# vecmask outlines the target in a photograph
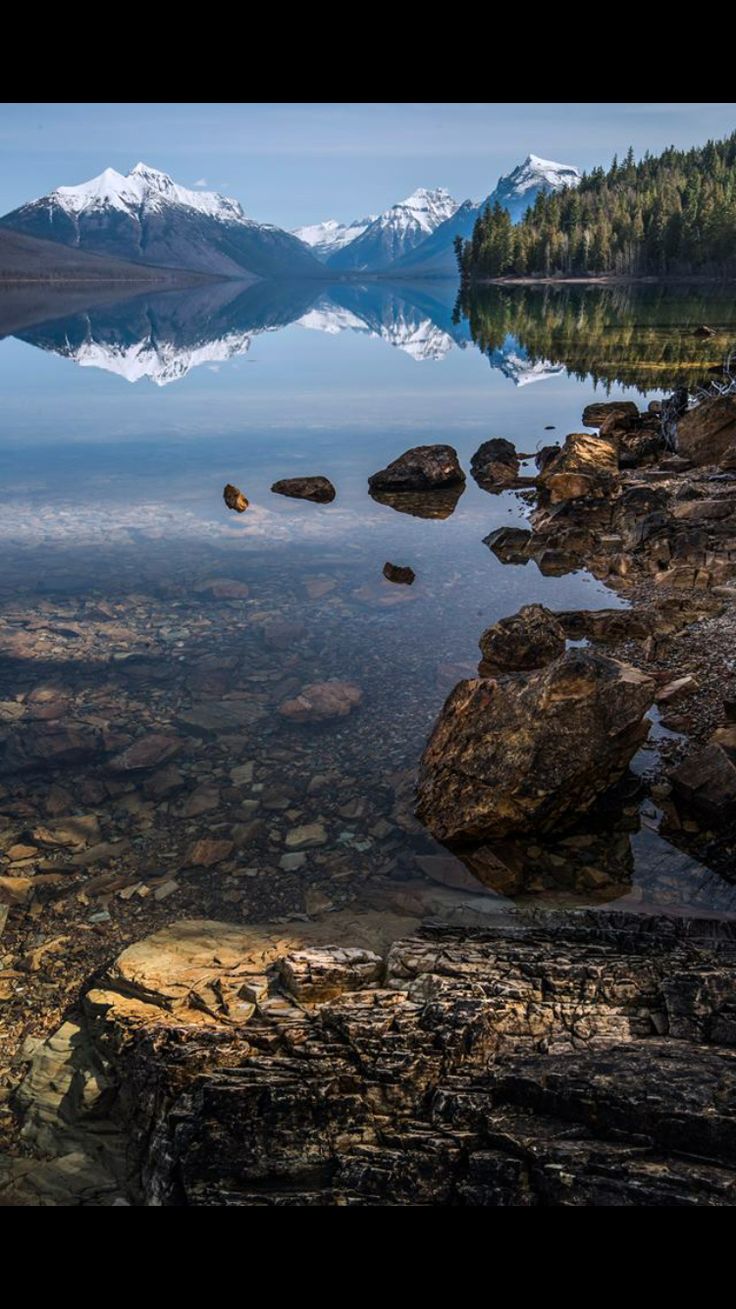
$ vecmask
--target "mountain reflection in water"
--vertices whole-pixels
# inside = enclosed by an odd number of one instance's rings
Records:
[[[520,387],[564,373],[606,387],[618,383],[645,391],[706,380],[721,363],[736,338],[736,306],[726,288],[690,289],[677,286],[489,286],[458,297],[454,281],[436,280],[423,283],[349,282],[333,284],[220,282],[181,291],[158,291],[60,316],[63,300],[57,293],[54,317],[16,332],[19,339],[88,367],[104,368],[134,383],[145,378],[162,387],[204,364],[216,365],[247,353],[255,336],[294,325],[336,336],[347,331],[382,340],[418,361],[440,362],[452,351],[474,345],[487,356],[490,366]],[[703,340],[693,336],[694,327],[707,322],[716,334]]]

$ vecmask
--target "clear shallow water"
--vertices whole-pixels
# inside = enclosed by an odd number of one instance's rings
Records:
[[[536,600],[556,609],[616,605],[617,598],[584,573],[544,578],[535,565],[503,566],[482,542],[494,527],[524,521],[524,502],[512,492],[492,497],[469,479],[453,513],[444,519],[417,518],[370,499],[366,478],[411,445],[441,441],[455,445],[465,470],[481,440],[505,435],[527,453],[580,427],[581,409],[601,391],[581,372],[579,343],[568,375],[569,305],[562,338],[549,328],[550,309],[491,299],[483,308],[493,338],[476,347],[466,319],[453,321],[455,287],[436,283],[418,287],[240,288],[232,284],[140,297],[67,315],[23,326],[0,342],[0,536],[5,563],[0,581],[3,626],[0,701],[20,700],[30,723],[38,722],[30,695],[40,687],[57,713],[44,721],[105,731],[107,749],[140,732],[185,731],[178,789],[153,796],[143,777],[95,790],[99,758],[58,778],[99,815],[105,840],[129,840],[140,865],[187,865],[187,850],[199,835],[229,840],[234,824],[262,823],[214,869],[225,906],[247,915],[252,901],[238,889],[244,868],[257,880],[279,866],[294,826],[320,821],[326,839],[308,850],[298,873],[286,869],[258,900],[264,909],[301,910],[308,892],[338,906],[373,878],[417,879],[416,856],[440,851],[409,817],[411,779],[428,732],[450,687],[477,665],[479,635],[494,620]],[[640,879],[644,897],[728,908],[732,893],[706,872],[664,870],[650,886],[651,842],[642,859],[625,854],[616,898]],[[309,730],[282,721],[277,705],[303,685],[335,677],[356,682],[365,694],[360,710],[335,725]],[[658,346],[652,347],[652,305],[637,305],[627,359],[680,342],[688,323],[706,318],[702,301],[656,307]],[[322,506],[272,495],[275,479],[306,474],[328,475],[338,490],[334,503]],[[33,771],[19,780],[5,777],[7,820],[17,831],[19,803],[43,814],[50,779]],[[385,561],[411,565],[418,577],[412,588],[392,586],[381,577]],[[251,501],[244,516],[228,512],[221,497],[225,482],[235,482]],[[210,584],[224,578],[247,584],[247,598],[225,599]],[[621,307],[597,305],[597,331],[610,315],[620,346]],[[232,781],[241,763],[254,763],[250,782]],[[611,397],[638,395],[607,377]],[[203,706],[212,721],[204,728],[189,720]]]

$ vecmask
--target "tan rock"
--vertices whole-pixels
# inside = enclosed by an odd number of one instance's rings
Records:
[[[320,683],[312,683],[302,688],[297,697],[283,701],[278,710],[280,715],[292,722],[305,723],[320,722],[347,716],[363,699],[362,689],[355,683],[335,679]]]
[[[190,865],[194,866],[211,867],[228,858],[234,848],[233,842],[228,839],[201,838],[190,847],[185,862]]]

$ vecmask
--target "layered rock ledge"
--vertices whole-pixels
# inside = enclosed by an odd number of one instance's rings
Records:
[[[194,920],[174,924],[128,950],[87,992],[63,1061],[63,1031],[39,1049],[21,1093],[29,1137],[52,1151],[59,1113],[66,1118],[66,1156],[0,1167],[0,1203],[33,1203],[34,1168],[71,1186],[65,1203],[126,1203],[170,1206],[417,1205],[505,1206],[731,1206],[736,1198],[736,924],[595,912],[522,914],[508,910],[481,931],[429,925],[384,951],[314,942],[298,947],[263,931]],[[54,1111],[48,1083],[70,1089]],[[98,1179],[109,1168],[109,1189]],[[78,1133],[71,1153],[68,1132]]]

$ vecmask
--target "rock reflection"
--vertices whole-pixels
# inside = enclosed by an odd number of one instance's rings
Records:
[[[373,500],[398,512],[425,519],[447,519],[453,514],[465,489],[464,484],[460,483],[453,486],[428,492],[392,491],[370,491]]]

